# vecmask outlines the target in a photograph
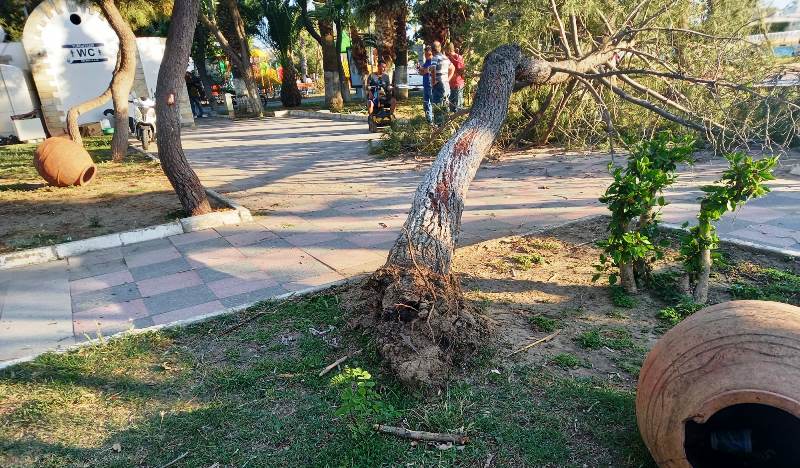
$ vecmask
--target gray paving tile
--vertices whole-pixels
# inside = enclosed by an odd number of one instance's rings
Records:
[[[285,240],[279,238],[277,239],[273,239],[255,244],[239,247],[238,250],[244,255],[248,257],[252,257],[264,255],[274,252],[279,249],[289,249],[295,247]]]
[[[137,299],[141,297],[136,283],[127,283],[98,291],[72,296],[72,307],[73,313],[77,313],[91,309],[115,303],[120,303]]]
[[[197,270],[198,274],[204,282],[209,283],[215,281],[232,277],[243,278],[247,278],[250,274],[260,271],[258,267],[248,262],[235,262],[237,263],[225,264]]]
[[[190,270],[191,266],[185,258],[181,257],[181,258],[130,269],[132,275],[135,281],[139,281],[152,278],[163,276]]]
[[[225,248],[233,247],[224,237],[216,237],[208,240],[178,245],[176,247],[183,255]]]
[[[269,299],[288,292],[287,290],[279,286],[273,286],[275,287],[266,288],[222,299],[219,301],[226,307],[236,307]]]
[[[210,289],[205,285],[200,285],[194,287],[182,289],[144,298],[145,304],[151,315],[154,315],[196,305],[216,300],[216,297]]]
[[[68,272],[69,280],[73,281],[76,280],[105,274],[118,272],[126,269],[127,267],[123,259],[121,258],[99,263],[89,264],[83,266],[69,267]]]

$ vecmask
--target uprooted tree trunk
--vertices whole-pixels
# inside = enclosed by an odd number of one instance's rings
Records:
[[[118,66],[112,78],[110,87],[114,110],[114,133],[112,139],[112,159],[118,162],[123,160],[127,154],[129,133],[129,117],[128,100],[135,76],[136,66],[136,38],[130,26],[120,13],[113,0],[104,0],[99,4],[102,12],[119,39]]]
[[[475,350],[490,332],[486,319],[464,308],[463,296],[457,279],[451,272],[455,246],[461,227],[461,219],[467,190],[481,162],[493,143],[507,114],[509,100],[513,91],[525,86],[561,83],[569,78],[566,73],[553,73],[552,67],[573,70],[589,69],[610,59],[614,51],[601,50],[578,61],[574,60],[552,63],[525,57],[517,45],[504,45],[496,49],[487,56],[469,117],[440,150],[430,170],[418,187],[402,233],[390,251],[387,263],[364,283],[364,309],[370,312],[363,325],[376,329],[381,354],[388,365],[403,380],[410,383],[439,383],[453,365]]]
[[[181,144],[181,129],[178,99],[181,87],[185,86],[184,73],[187,65],[199,7],[198,0],[183,0],[175,3],[166,42],[165,50],[158,76],[156,92],[156,112],[158,123],[157,142],[158,154],[163,170],[173,187],[184,209],[192,215],[198,215],[212,212],[205,190],[198,177],[188,163]]]

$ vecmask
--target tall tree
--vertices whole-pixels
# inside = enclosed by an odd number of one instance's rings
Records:
[[[398,100],[408,99],[408,89],[406,86],[408,83],[408,50],[407,27],[408,6],[405,0],[396,1],[394,19],[395,25],[394,53],[395,65],[392,82],[395,84],[395,95]]]
[[[263,14],[267,22],[261,33],[261,37],[272,46],[276,53],[283,70],[283,76],[280,96],[282,104],[286,107],[296,107],[300,105],[302,96],[296,84],[297,77],[294,63],[292,57],[292,47],[299,31],[299,10],[287,0],[262,0]]]
[[[114,112],[114,133],[112,139],[112,160],[117,161],[123,160],[127,154],[129,133],[129,104],[128,100],[135,77],[137,58],[136,38],[129,24],[122,16],[113,0],[101,0],[100,7],[119,40],[118,63],[110,85]]]
[[[223,0],[226,15],[230,15],[236,40],[234,44],[228,41],[217,23],[213,11],[219,7],[214,0],[208,0],[208,11],[199,11],[199,17],[203,24],[214,36],[231,64],[238,69],[247,90],[248,99],[252,107],[253,113],[259,116],[263,115],[260,93],[254,79],[250,62],[250,54],[245,25],[236,0]]]
[[[300,8],[300,16],[303,26],[311,36],[320,46],[322,50],[322,56],[325,91],[325,104],[331,111],[341,111],[344,100],[341,90],[338,53],[336,46],[336,40],[332,19],[320,17],[314,18],[309,14],[308,0],[298,0],[297,3]],[[316,18],[317,28],[312,22]]]
[[[192,59],[210,103],[213,110],[215,106],[215,102],[211,95],[212,91],[213,82],[207,68],[207,62],[209,51],[209,33],[203,22],[198,22],[194,33],[194,37],[192,45],[191,55]]]
[[[156,113],[158,121],[157,143],[159,158],[165,174],[170,181],[184,209],[194,216],[211,212],[211,208],[205,191],[198,177],[189,164],[183,151],[181,140],[181,127],[178,100],[181,88],[186,87],[184,76],[188,63],[191,46],[199,10],[199,0],[177,0],[174,6],[165,49],[158,75],[156,93]]]

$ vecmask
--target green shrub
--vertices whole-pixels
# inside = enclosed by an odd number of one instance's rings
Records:
[[[554,332],[559,326],[561,322],[556,319],[554,319],[539,315],[530,318],[531,324],[535,326],[539,331],[546,332]]]
[[[375,389],[376,384],[369,372],[360,368],[346,367],[341,373],[333,377],[330,382],[331,386],[340,387],[341,391],[339,395],[340,403],[335,415],[347,417],[351,433],[355,436],[364,435],[370,432],[373,420],[390,418],[397,415],[395,408],[389,403],[384,402],[381,395]]]
[[[612,303],[618,307],[628,308],[632,308],[636,306],[637,302],[635,298],[626,293],[622,287],[618,285],[613,285],[610,289]]]
[[[662,309],[658,312],[657,317],[668,324],[674,326],[704,306],[701,304],[695,303],[691,296],[683,296],[680,302],[673,306]]]
[[[542,263],[542,258],[540,254],[534,253],[529,253],[527,254],[516,254],[511,256],[512,261],[522,270],[530,270],[534,265]]]

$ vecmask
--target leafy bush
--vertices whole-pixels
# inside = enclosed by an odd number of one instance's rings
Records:
[[[690,296],[683,296],[683,298],[674,306],[664,308],[658,312],[657,317],[668,324],[672,326],[676,325],[684,319],[703,307],[703,305],[696,303]]]
[[[661,132],[653,139],[645,140],[633,145],[625,168],[609,166],[614,180],[600,199],[612,211],[608,238],[597,243],[603,250],[593,280],[597,281],[603,272],[610,271],[609,281],[612,285],[617,283],[619,275],[627,276],[633,274],[633,265],[639,263],[638,277],[642,277],[649,273],[648,264],[663,256],[659,245],[653,243],[652,239],[657,225],[660,209],[668,203],[660,193],[677,179],[676,169],[679,163],[693,163],[694,140],[689,137],[675,137],[671,132]],[[634,278],[622,278],[624,287],[630,291],[635,291]]]
[[[343,371],[331,379],[330,384],[335,387],[342,387],[339,395],[340,403],[339,407],[336,411],[336,416],[346,416],[349,420],[349,427],[353,436],[368,434],[371,430],[372,420],[395,417],[398,413],[391,404],[383,401],[381,395],[375,389],[376,384],[369,372],[360,368],[345,367]]]

